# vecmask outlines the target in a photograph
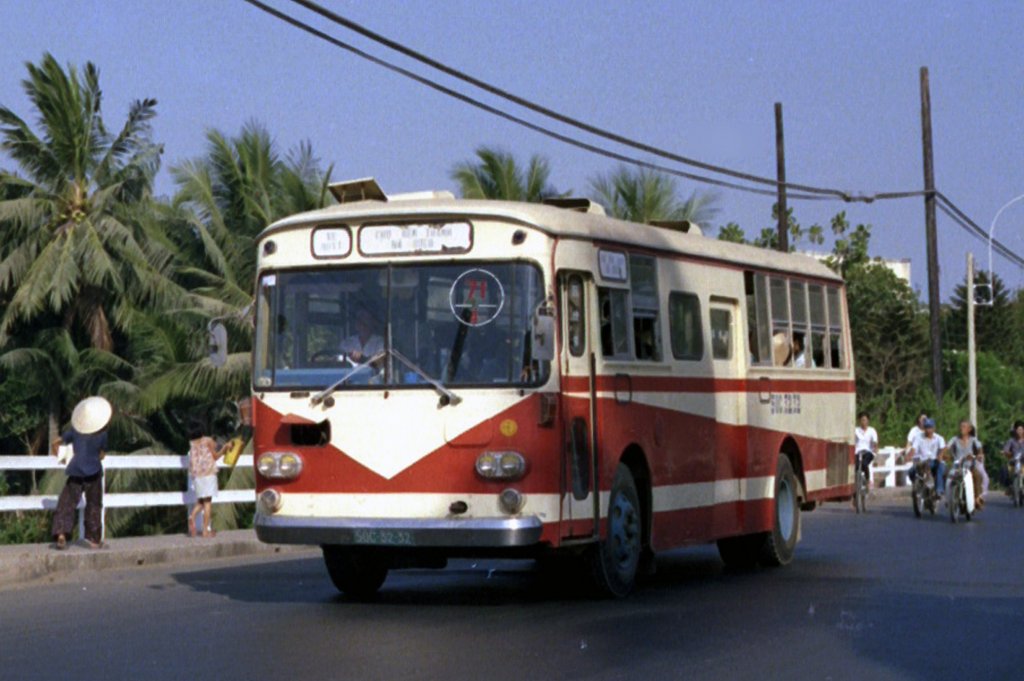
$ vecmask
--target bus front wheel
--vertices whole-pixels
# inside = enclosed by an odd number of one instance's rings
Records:
[[[800,522],[799,484],[789,458],[782,453],[778,459],[774,484],[773,525],[772,529],[766,536],[761,552],[761,563],[768,566],[780,566],[788,564],[792,561],[799,536]]]
[[[614,476],[610,495],[605,539],[595,546],[590,561],[595,584],[600,594],[621,599],[632,591],[641,559],[643,539],[643,516],[634,478],[628,466],[620,463]]]
[[[332,582],[339,591],[356,600],[365,600],[373,598],[383,584],[388,574],[388,566],[382,557],[371,552],[357,548],[333,545],[326,545],[322,547],[325,565]]]

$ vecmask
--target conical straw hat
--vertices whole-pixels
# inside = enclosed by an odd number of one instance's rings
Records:
[[[103,397],[90,397],[83,400],[76,405],[71,418],[72,427],[78,432],[84,434],[90,434],[102,430],[108,423],[112,415],[112,405]]]

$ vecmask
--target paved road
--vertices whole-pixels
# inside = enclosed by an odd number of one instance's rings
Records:
[[[51,584],[14,587],[0,591],[0,678],[7,680],[56,679],[513,679],[523,681],[538,679],[1003,679],[1020,678],[1024,658],[1024,514],[999,497],[972,524],[953,526],[945,516],[915,521],[906,499],[887,500],[863,517],[835,504],[805,516],[804,538],[792,567],[736,574],[723,570],[712,547],[697,547],[660,556],[658,575],[631,598],[617,602],[589,600],[570,589],[551,590],[529,563],[457,561],[445,571],[393,572],[376,604],[352,603],[335,594],[316,553],[227,559],[186,567],[162,566],[81,576]]]

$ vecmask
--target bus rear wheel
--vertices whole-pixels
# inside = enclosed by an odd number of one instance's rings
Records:
[[[634,478],[629,468],[620,463],[614,475],[609,501],[606,538],[594,547],[590,557],[591,567],[596,588],[601,595],[622,598],[629,594],[634,587],[643,549],[643,516]]]
[[[339,591],[356,600],[368,600],[375,596],[386,579],[389,567],[383,557],[371,551],[359,548],[333,545],[324,545],[322,548],[325,565],[332,582]]]
[[[784,566],[792,561],[799,536],[800,524],[800,505],[798,495],[799,484],[789,458],[783,454],[778,458],[774,487],[774,497],[773,528],[766,536],[762,546],[760,559],[763,564],[769,566]]]

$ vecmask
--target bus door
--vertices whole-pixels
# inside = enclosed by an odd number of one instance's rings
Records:
[[[599,495],[595,493],[596,377],[592,327],[593,323],[594,297],[592,275],[582,272],[565,272],[560,275],[560,291],[562,330],[562,354],[560,358],[562,377],[561,410],[565,432],[562,462],[562,508],[561,537],[568,539],[593,537],[597,531],[598,503]]]
[[[749,455],[746,429],[734,428],[718,428],[715,439],[716,459],[715,464],[715,500],[713,526],[718,534],[737,534],[743,532],[746,524],[743,505],[734,503],[745,499],[746,493],[744,479],[748,477]],[[731,384],[741,379],[741,354],[747,350],[740,334],[741,324],[738,301],[713,295],[710,300],[709,319],[711,346],[710,350],[714,378],[724,383]],[[716,420],[720,423],[737,425],[747,422],[748,392],[728,390],[725,395],[717,395],[715,399]]]

